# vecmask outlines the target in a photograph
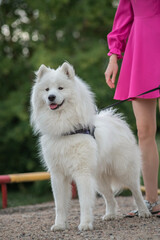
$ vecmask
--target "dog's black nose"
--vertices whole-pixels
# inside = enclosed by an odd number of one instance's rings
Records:
[[[48,97],[49,101],[54,101],[56,97],[55,95],[49,95]]]

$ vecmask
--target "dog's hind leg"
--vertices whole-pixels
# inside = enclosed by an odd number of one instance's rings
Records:
[[[79,230],[92,230],[93,228],[93,210],[95,199],[95,192],[96,188],[95,185],[95,181],[89,172],[89,174],[86,174],[82,173],[75,177],[75,179],[77,186],[80,204],[80,213],[81,211],[80,221]]]
[[[115,199],[114,196],[113,192],[111,188],[111,186],[109,182],[104,181],[101,179],[102,180],[98,182],[98,191],[103,197],[105,201],[106,207],[106,212],[104,216],[101,218],[104,220],[110,220],[115,218],[116,216],[116,208],[117,204]]]
[[[55,173],[52,175],[51,173],[51,180],[52,188],[54,196],[55,201],[56,213],[55,223],[51,228],[51,230],[64,230],[67,226],[67,217],[69,205],[71,197],[71,186],[70,179],[66,177],[65,177],[60,173]]]
[[[140,189],[140,185],[137,180],[137,182],[132,182],[134,181],[130,182],[131,183],[127,184],[127,186],[131,191],[132,193],[138,208],[138,213],[139,217],[150,217],[151,215],[151,214],[148,209],[144,202],[142,194]]]

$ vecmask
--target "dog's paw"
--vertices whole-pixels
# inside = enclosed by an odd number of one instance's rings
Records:
[[[85,224],[81,223],[78,227],[79,230],[82,231],[93,230],[93,226],[92,223],[83,223]]]
[[[66,229],[66,225],[64,224],[56,224],[51,227],[51,231],[61,231]]]
[[[108,220],[106,221],[112,220],[116,218],[116,215],[114,214],[107,214],[103,216],[102,219],[103,220]]]
[[[152,216],[152,215],[148,210],[146,211],[140,211],[138,215],[140,218],[148,218]]]

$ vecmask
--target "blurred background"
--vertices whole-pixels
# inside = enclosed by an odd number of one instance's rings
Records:
[[[34,77],[34,73],[42,63],[52,68],[56,68],[66,60],[70,62],[74,67],[77,75],[78,75],[91,86],[92,91],[95,92],[97,105],[101,109],[114,102],[113,98],[114,90],[109,89],[105,82],[104,73],[108,63],[107,51],[108,52],[106,35],[111,31],[116,8],[118,1],[106,0],[93,1],[89,0],[6,0],[0,0],[0,105],[0,175],[3,174],[44,171],[45,170],[41,164],[38,154],[37,137],[33,136],[29,121],[30,110],[30,93]],[[45,182],[37,182],[33,183],[23,183],[9,186],[9,206],[15,205],[14,199],[21,199],[27,203],[32,200],[37,202],[37,195],[39,200],[45,196],[47,200],[51,197],[50,192],[50,184]],[[127,121],[136,135],[135,121],[132,110],[131,103],[127,102],[118,106],[119,111],[124,113]],[[160,129],[159,113],[157,109],[158,134]],[[158,145],[160,150],[160,135],[157,134]],[[121,61],[119,61],[119,66],[121,65]],[[30,192],[27,199],[29,189]]]

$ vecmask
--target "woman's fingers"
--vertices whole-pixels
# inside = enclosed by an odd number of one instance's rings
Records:
[[[116,63],[114,66],[111,82],[112,80],[113,88],[115,87],[116,76],[118,71],[118,65]]]
[[[110,88],[114,88],[115,86],[113,82],[112,83],[112,79],[109,79],[107,82],[107,83]]]
[[[113,63],[110,63],[107,68],[105,73],[105,77],[107,85],[111,88],[115,88],[115,82],[118,69],[118,67],[117,63],[111,64]]]
[[[109,72],[108,68],[105,73],[105,77],[107,85],[111,88],[114,87],[112,85],[111,76],[112,74],[110,70]]]
[[[109,63],[105,72],[105,76],[106,82],[110,88],[115,88],[116,74],[117,76],[118,68],[117,59],[117,55],[113,54],[110,56]]]

